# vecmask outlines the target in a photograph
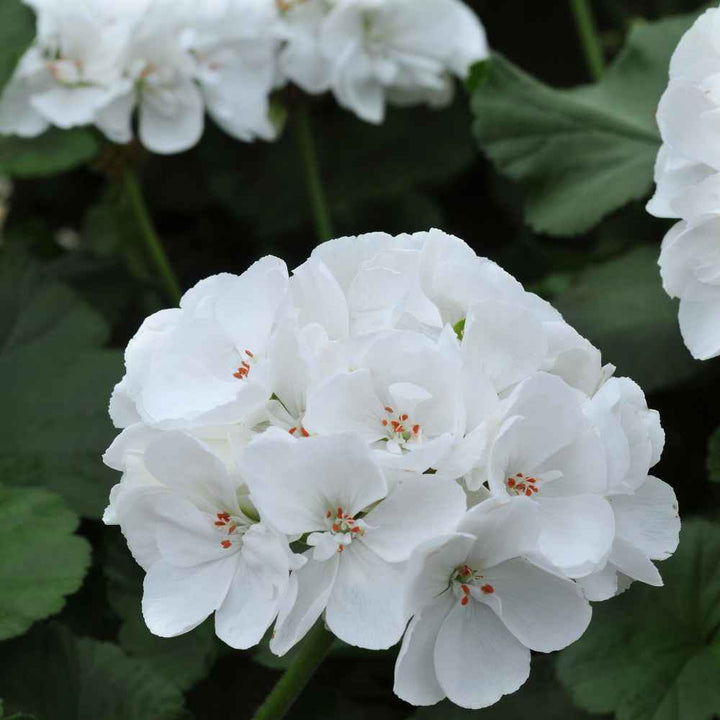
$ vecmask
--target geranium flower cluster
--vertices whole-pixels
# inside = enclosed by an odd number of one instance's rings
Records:
[[[717,239],[720,232],[720,134],[717,128],[717,119],[720,112],[720,9],[714,8],[706,11],[683,37],[672,57],[669,84],[661,100],[657,116],[663,144],[658,155],[655,173],[657,189],[647,208],[655,216],[680,220],[665,237],[659,262],[665,291],[672,297],[680,298],[679,322],[685,343],[695,358],[704,360],[720,355],[720,244]]]
[[[127,143],[132,139],[135,113],[139,138],[146,147],[156,153],[176,153],[194,146],[202,135],[205,110],[224,131],[243,141],[275,139],[280,123],[270,106],[271,93],[292,81],[308,93],[333,92],[338,102],[368,122],[382,123],[386,103],[445,105],[453,97],[453,74],[464,78],[471,63],[488,55],[484,31],[474,13],[459,0],[216,0],[204,3],[178,0],[24,0],[38,13],[37,37],[0,98],[0,133],[34,137],[53,125],[62,128],[95,124],[114,143]]]
[[[105,520],[120,527],[137,562],[146,570],[142,608],[149,630],[164,637],[187,632],[213,614],[217,635],[234,648],[250,648],[273,626],[270,649],[279,656],[288,652],[320,618],[341,641],[364,648],[384,650],[403,640],[396,665],[395,692],[409,703],[426,706],[446,697],[469,709],[487,706],[520,687],[529,675],[531,651],[551,652],[580,638],[591,618],[590,601],[610,598],[634,581],[663,584],[653,561],[667,558],[677,546],[680,519],[673,489],[648,473],[660,458],[664,437],[657,412],[649,410],[641,388],[602,365],[600,352],[568,325],[557,311],[456,237],[433,231],[395,237],[380,233],[336,239],[321,245],[290,276],[282,260],[266,256],[239,276],[224,273],[202,281],[184,295],[179,307],[149,316],[126,348],[126,374],[113,392],[109,412],[121,432],[105,455],[106,464],[124,473],[112,492]]]

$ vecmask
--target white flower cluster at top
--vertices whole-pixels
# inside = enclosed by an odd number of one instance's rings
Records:
[[[312,94],[332,91],[340,104],[371,123],[382,123],[387,101],[399,104],[427,103],[436,107],[450,102],[454,89],[453,74],[464,78],[471,63],[488,55],[484,30],[472,11],[458,0],[134,0],[24,0],[38,12],[38,36],[0,98],[0,133],[32,137],[52,126],[64,128],[94,124],[112,141],[125,144],[133,138],[133,117],[137,108],[139,139],[155,153],[176,153],[194,146],[202,135],[205,109],[218,125],[238,140],[274,139],[278,129],[270,109],[270,94],[290,81]]]
[[[655,174],[657,189],[648,206],[649,212],[659,217],[681,219],[665,236],[660,259],[661,273],[665,290],[672,297],[680,298],[680,326],[685,343],[695,358],[704,360],[720,355],[720,199],[720,133],[718,129],[720,114],[720,9],[714,8],[706,11],[681,40],[671,60],[669,84],[661,100],[657,117],[663,141],[657,160]]]
[[[136,560],[146,571],[142,613],[151,632],[170,637],[191,630],[213,613],[217,635],[235,649],[255,646],[274,622],[270,650],[282,656],[321,618],[339,639],[359,647],[382,650],[402,641],[395,674],[395,693],[409,702],[425,706],[446,697],[470,709],[486,706],[520,687],[529,675],[530,652],[562,649],[582,635],[592,617],[589,601],[609,599],[634,581],[663,584],[653,561],[669,557],[678,543],[679,521],[674,490],[648,473],[660,458],[664,437],[657,412],[648,409],[642,390],[630,379],[612,377],[613,367],[601,365],[600,352],[571,328],[553,308],[458,238],[436,231],[394,237],[378,233],[326,242],[289,276],[283,261],[267,256],[239,276],[222,274],[203,280],[185,294],[179,307],[149,316],[126,348],[126,375],[114,390],[109,411],[120,433],[105,455],[106,464],[124,473],[112,492],[105,520],[120,527]]]

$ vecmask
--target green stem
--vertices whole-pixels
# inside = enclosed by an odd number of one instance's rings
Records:
[[[305,175],[305,180],[318,240],[323,242],[333,237],[331,222],[321,176],[311,125],[310,114],[306,105],[302,104],[295,108],[295,136]]]
[[[595,81],[600,79],[604,70],[603,52],[590,0],[570,0],[575,19],[589,71]]]
[[[335,637],[324,627],[324,623],[321,619],[310,631],[302,642],[292,662],[255,714],[253,720],[282,720],[289,710],[329,652]]]
[[[135,217],[138,229],[167,296],[174,303],[178,304],[182,295],[182,291],[173,271],[161,242],[156,232],[142,193],[140,185],[136,175],[132,169],[126,168],[123,172],[123,188],[128,203]]]

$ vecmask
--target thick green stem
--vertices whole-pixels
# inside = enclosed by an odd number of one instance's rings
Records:
[[[160,281],[169,299],[175,304],[179,303],[182,293],[180,286],[175,276],[164,249],[156,232],[151,218],[143,197],[139,182],[133,170],[127,167],[123,172],[122,182],[126,199],[136,221],[139,232],[147,249],[149,257],[154,266]]]
[[[590,2],[590,0],[570,0],[588,68],[594,80],[600,80],[604,70],[604,63],[602,47]]]
[[[321,619],[310,631],[302,642],[291,664],[272,690],[254,716],[254,720],[282,720],[289,710],[329,652],[335,637],[324,627],[324,623]]]
[[[302,104],[294,109],[295,116],[294,120],[296,140],[305,176],[305,180],[318,240],[323,242],[333,237],[331,222],[321,176],[312,130],[309,111],[306,105]]]

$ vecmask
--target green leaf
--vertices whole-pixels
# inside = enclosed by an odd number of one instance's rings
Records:
[[[717,428],[708,441],[707,466],[708,476],[711,482],[720,482],[720,428]]]
[[[78,524],[78,518],[64,506],[61,497],[43,490],[10,488],[0,485],[0,600],[0,640],[23,634],[35,621],[57,613],[63,608],[65,596],[79,590],[90,562],[90,547],[86,540],[73,534]]]
[[[217,656],[218,648],[212,618],[190,632],[174,638],[162,638],[152,635],[145,625],[141,611],[143,572],[133,559],[120,537],[118,542],[109,544],[108,556],[104,565],[104,571],[108,581],[108,600],[113,609],[122,620],[118,640],[122,649],[130,655],[146,662],[156,674],[184,691],[188,689],[208,674]]]
[[[669,59],[681,36],[697,16],[693,15],[672,18],[653,23],[638,23],[632,29],[625,48],[597,85],[566,90],[553,89],[530,76],[497,54],[487,69],[474,71],[471,85],[475,135],[481,147],[501,172],[520,182],[526,193],[526,221],[537,231],[562,236],[581,234],[596,225],[604,216],[631,201],[645,197],[651,190],[654,164],[660,141],[654,118],[656,106],[667,83]]]
[[[369,125],[341,110],[313,113],[312,120],[320,166],[329,206],[334,218],[344,217],[365,204],[387,201],[448,180],[471,165],[476,155],[469,127],[471,118],[463,103],[457,102],[451,107],[440,111],[425,108],[393,109],[382,126]],[[266,235],[292,230],[310,220],[309,203],[300,179],[303,175],[292,130],[290,126],[276,143],[253,146],[243,145],[230,149],[224,139],[210,131],[198,149],[212,192],[234,215]],[[149,174],[149,192],[161,190]],[[156,165],[154,170],[165,177],[164,166]],[[278,182],[278,177],[287,178],[286,182]],[[292,111],[287,124],[293,122]]]
[[[632,377],[648,392],[672,385],[688,378],[698,371],[698,364],[693,361],[683,344],[678,328],[676,303],[668,298],[662,288],[657,267],[657,247],[640,246],[626,254],[607,262],[590,268],[577,277],[569,289],[553,300],[554,305],[574,328],[601,349],[604,361],[617,365],[619,375]]]
[[[580,640],[561,654],[558,668],[559,676],[578,705],[594,713],[614,712],[617,720],[708,720],[720,714],[720,644],[718,634],[720,623],[720,526],[706,521],[694,520],[685,523],[676,555],[661,566],[665,587],[655,588],[637,583],[622,596],[595,606],[591,627]]]
[[[532,660],[531,674],[529,681],[516,692],[503,698],[493,706],[478,711],[466,710],[446,701],[434,706],[420,709],[410,716],[408,720],[493,720],[574,720],[590,720],[591,716],[573,706],[568,695],[555,678],[553,657],[545,656],[535,656]]]
[[[4,250],[0,255],[0,304],[3,308],[0,324],[0,407],[4,408],[0,422],[0,481],[16,486],[44,486],[61,494],[72,509],[84,516],[99,518],[106,504],[109,489],[116,480],[114,473],[102,465],[101,455],[115,434],[107,414],[108,401],[113,385],[122,377],[122,356],[120,352],[101,350],[110,333],[102,318],[62,285],[46,281],[34,266]]]
[[[75,637],[65,628],[56,624],[36,629],[25,637],[4,645],[0,661],[0,691],[10,712],[27,712],[37,715],[40,720],[175,720],[183,713],[183,699],[180,691],[167,681],[157,676],[142,662],[128,658],[118,647],[110,643]]]
[[[63,130],[52,128],[36,138],[21,138],[13,136],[0,136],[0,174],[22,178],[46,176],[70,170],[93,159],[98,151],[98,142],[90,130],[82,128]]]
[[[20,0],[1,0],[0,5],[0,93],[14,72],[18,62],[35,37],[35,20],[33,11]]]

